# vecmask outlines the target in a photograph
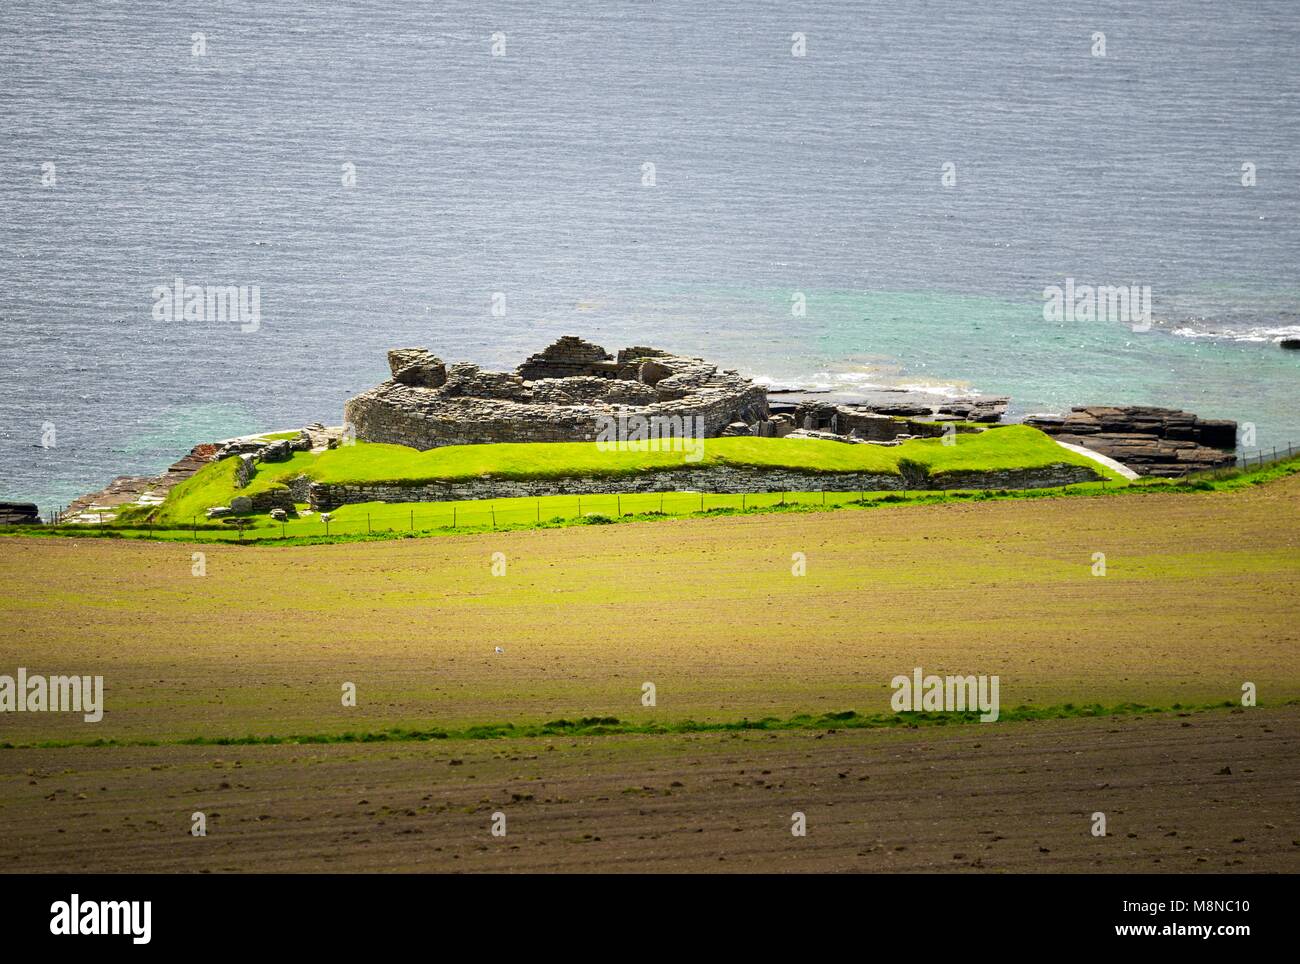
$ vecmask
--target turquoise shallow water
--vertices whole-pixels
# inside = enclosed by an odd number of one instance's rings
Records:
[[[815,297],[811,303],[826,318],[817,325],[824,366],[812,379],[824,385],[847,386],[864,382],[978,391],[1012,396],[1012,412],[1060,411],[1075,403],[1172,404],[1255,425],[1259,445],[1300,440],[1295,414],[1300,358],[1276,349],[1263,350],[1255,343],[1177,337],[1159,329],[1139,333],[1118,322],[1044,322],[1039,301],[1020,303],[991,298],[919,293],[836,293]]]
[[[1046,322],[1043,318],[1041,293],[1028,293],[1020,300],[926,292],[805,291],[806,316],[790,317],[790,289],[745,291],[698,289],[660,293],[655,299],[666,313],[672,304],[691,304],[692,316],[671,319],[676,345],[722,359],[742,359],[744,371],[775,385],[795,385],[847,391],[875,386],[1012,396],[1011,415],[1064,410],[1076,404],[1152,404],[1173,406],[1254,425],[1258,448],[1300,443],[1300,420],[1295,409],[1300,398],[1300,356],[1259,342],[1177,336],[1164,326],[1140,333],[1117,321]],[[637,328],[622,321],[619,306],[588,307],[590,326],[608,330],[611,343],[633,343]],[[745,320],[714,325],[691,320],[700,317]]]
[[[509,367],[559,334],[579,333],[613,347],[648,343],[699,354],[773,381],[838,385],[955,385],[1012,396],[1019,412],[1098,402],[1166,404],[1256,424],[1258,446],[1300,442],[1300,360],[1266,341],[1300,325],[1300,11],[1294,0],[1263,0],[1244,9],[1205,0],[1115,2],[715,3],[339,3],[9,0],[0,50],[0,496],[59,505],[119,474],[159,471],[197,440],[341,418],[343,400],[381,379],[388,346],[425,344],[446,357]],[[1041,290],[1069,278],[1091,284],[1152,286],[1154,331],[1138,334],[1114,322],[1046,323]],[[247,334],[230,322],[157,322],[150,292],[180,276],[195,284],[260,286],[262,328]],[[507,56],[491,57],[491,33],[507,34]],[[794,31],[806,34],[807,57],[789,55]],[[1093,32],[1107,33],[1107,56],[1091,56]],[[807,316],[790,316],[791,293],[807,297]],[[196,30],[207,36],[206,56],[191,55]],[[342,164],[356,164],[356,185],[343,186]],[[493,293],[505,295],[505,315],[491,313]],[[1240,183],[1245,162],[1258,174],[1251,188]]]

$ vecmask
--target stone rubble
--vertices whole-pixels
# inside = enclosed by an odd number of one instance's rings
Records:
[[[912,438],[941,437],[945,432],[945,423],[961,421],[987,423],[999,423],[1010,402],[1005,396],[974,399],[949,399],[931,406],[915,402],[881,403],[863,403],[804,399],[796,404],[792,416],[794,425],[806,431],[828,432],[834,435],[854,436],[867,441],[884,443]],[[971,431],[967,426],[961,426],[957,431]]]

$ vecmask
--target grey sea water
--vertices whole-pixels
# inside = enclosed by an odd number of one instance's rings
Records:
[[[1019,413],[1086,403],[1158,403],[1254,423],[1259,446],[1300,442],[1300,356],[1269,343],[1300,324],[1300,5],[1291,0],[1252,2],[822,2],[384,3],[5,0],[0,18],[0,497],[59,505],[119,474],[159,471],[198,441],[313,421],[340,422],[343,400],[384,377],[387,347],[424,344],[447,358],[508,367],[562,333],[578,333],[611,347],[648,343],[705,356],[771,381],[834,386],[925,385],[1013,395]],[[1150,332],[1113,321],[1044,322],[1042,289],[1069,278],[1081,284],[1150,285],[1154,310]],[[259,286],[261,325],[154,319],[154,287],[186,284]],[[792,57],[793,34],[805,36],[806,55]]]

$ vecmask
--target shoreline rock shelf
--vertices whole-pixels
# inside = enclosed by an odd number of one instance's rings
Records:
[[[1191,472],[1233,467],[1236,463],[1237,422],[1227,420],[1203,419],[1190,412],[1149,406],[1076,406],[1066,415],[1032,415],[1025,418],[1025,423],[1061,441],[1082,446],[1116,460],[1143,476],[1177,477]]]
[[[213,459],[220,448],[218,444],[202,443],[195,446],[183,457],[158,476],[118,476],[102,489],[78,498],[58,515],[57,522],[94,523],[112,520],[120,507],[132,504],[161,504],[172,487],[192,476]]]
[[[38,508],[35,503],[26,503],[5,501],[0,503],[0,525],[38,525],[42,523]]]

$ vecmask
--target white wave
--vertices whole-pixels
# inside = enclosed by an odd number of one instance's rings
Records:
[[[1300,326],[1290,325],[1288,326],[1254,326],[1246,328],[1221,328],[1217,330],[1193,328],[1184,326],[1172,329],[1171,333],[1177,336],[1194,339],[1215,339],[1254,343],[1274,342],[1286,337],[1300,337]]]
[[[956,396],[977,396],[982,393],[961,383],[912,383],[904,382],[891,385],[890,387],[910,392],[930,394],[947,397]]]
[[[939,397],[978,396],[981,392],[962,382],[936,380],[930,381],[914,376],[904,376],[890,370],[823,371],[797,377],[783,378],[760,374],[751,377],[754,382],[769,388],[795,389],[799,391],[860,393],[894,391],[934,395]]]

